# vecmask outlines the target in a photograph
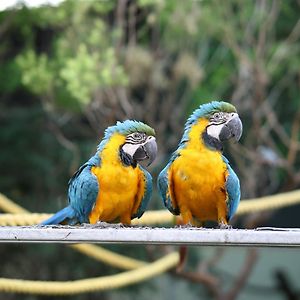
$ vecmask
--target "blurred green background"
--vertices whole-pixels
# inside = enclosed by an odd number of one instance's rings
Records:
[[[131,118],[144,121],[156,129],[160,155],[150,169],[154,180],[180,139],[187,116],[201,104],[213,100],[227,100],[236,105],[244,125],[244,132],[240,144],[226,144],[225,154],[240,177],[243,199],[257,197],[300,188],[300,95],[299,91],[300,81],[300,2],[295,0],[217,1],[144,0],[76,1],[66,0],[55,6],[30,7],[21,2],[15,7],[0,11],[0,191],[26,208],[35,212],[53,212],[65,206],[68,180],[74,171],[93,154],[105,128],[119,120]],[[218,279],[219,296],[214,295],[205,284],[200,284],[179,276],[166,275],[142,284],[117,291],[71,297],[75,299],[216,299],[299,299],[300,283],[299,252],[286,249],[260,250],[253,271],[236,295],[230,295],[252,250],[246,249],[227,249],[220,253],[215,248],[191,248],[186,269],[196,272],[198,264],[204,264],[211,258],[220,258],[207,270]],[[112,274],[118,271],[87,258],[65,247],[56,245],[19,245],[0,246],[1,277],[47,280],[67,280]],[[299,207],[291,207],[279,211],[257,214],[234,220],[234,227],[248,228],[260,226],[300,227]],[[108,246],[119,252],[146,260],[163,254],[165,250],[161,247],[124,246]],[[11,295],[0,294],[1,299],[47,299],[47,297]],[[163,209],[155,190],[149,209]]]

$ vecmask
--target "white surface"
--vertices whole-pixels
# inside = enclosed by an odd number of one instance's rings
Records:
[[[13,227],[0,227],[0,242],[24,242],[33,243],[37,242],[44,243],[76,243],[80,242],[87,243],[111,243],[140,244],[176,244],[199,245],[234,246],[262,246],[269,247],[274,246],[279,247],[283,246],[296,247],[300,247],[300,229],[263,228],[255,230],[229,229],[213,229],[191,228],[159,228],[137,227],[125,227],[114,225],[98,226],[87,225],[78,227],[62,226],[52,226]]]

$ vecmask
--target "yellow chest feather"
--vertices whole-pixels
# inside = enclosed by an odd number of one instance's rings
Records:
[[[138,166],[134,168],[130,166],[126,166],[122,164],[119,158],[119,147],[123,142],[122,140],[123,136],[117,135],[111,139],[110,143],[104,149],[101,154],[101,167],[92,167],[92,173],[97,177],[99,185],[99,193],[94,207],[90,215],[90,223],[95,223],[99,220],[103,221],[110,222],[123,218],[123,223],[130,223],[131,216],[138,192],[139,184],[141,176],[142,176],[141,171]]]
[[[225,185],[227,173],[227,169],[220,152],[209,149],[202,141],[201,135],[206,125],[205,121],[200,122],[191,129],[190,137],[190,141],[185,148],[180,151],[180,156],[174,162],[170,170],[172,177],[175,198],[182,214],[186,212],[202,221],[213,220],[226,219],[226,198]]]

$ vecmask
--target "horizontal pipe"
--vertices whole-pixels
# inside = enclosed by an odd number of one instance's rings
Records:
[[[236,229],[209,229],[190,227],[159,228],[139,227],[124,227],[120,225],[106,225],[100,224],[95,225],[69,226],[34,226],[22,227],[18,226],[8,227],[0,227],[0,242],[9,243],[91,243],[105,244],[107,243],[114,244],[162,244],[185,245],[222,246],[242,246],[265,247],[300,247],[300,229],[276,228],[259,228],[254,230]]]

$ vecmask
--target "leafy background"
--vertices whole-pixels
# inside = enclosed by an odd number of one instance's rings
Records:
[[[68,0],[55,7],[45,5],[34,9],[20,3],[18,9],[10,9],[0,12],[0,146],[0,191],[28,209],[37,212],[54,212],[66,204],[67,181],[74,171],[93,154],[105,128],[119,120],[131,118],[141,120],[155,127],[158,135],[159,155],[150,170],[155,178],[179,140],[187,116],[202,103],[220,99],[231,101],[237,107],[244,124],[244,133],[240,144],[226,145],[226,154],[240,177],[244,199],[296,189],[300,186],[299,128],[300,124],[299,74],[300,66],[300,40],[299,1],[290,0],[222,1],[137,0],[87,1]],[[260,250],[254,268],[245,285],[239,289],[235,283],[247,258],[252,255],[250,249],[229,249],[220,253],[214,248],[192,248],[189,253],[187,269],[196,271],[195,267],[211,259],[217,262],[207,270],[219,280],[218,287],[221,299],[267,299],[296,299],[300,287],[299,280],[300,270],[298,253],[289,249]],[[93,261],[64,247],[53,245],[1,245],[1,277],[49,280],[68,280],[116,273],[118,271],[99,263],[96,268]],[[155,297],[159,299],[209,299],[217,297],[208,287],[179,276],[165,275],[157,279],[118,291],[78,296],[74,299],[149,299]],[[274,212],[256,214],[234,221],[234,226],[246,228],[265,226],[299,227],[299,208],[293,207]],[[114,250],[143,259],[158,256],[164,252],[163,248],[131,246],[109,246]],[[161,209],[162,205],[156,191],[148,209]],[[2,295],[7,299],[38,299],[44,297],[11,295]],[[287,283],[288,288],[283,288],[283,281]]]

